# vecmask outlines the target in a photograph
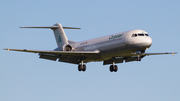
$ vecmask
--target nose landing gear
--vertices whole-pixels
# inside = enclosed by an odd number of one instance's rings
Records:
[[[139,54],[136,60],[137,61],[141,61],[141,56],[140,58]]]
[[[146,53],[145,52],[145,50],[140,50],[135,53],[138,54]],[[137,61],[141,61],[141,58],[143,58],[139,55],[138,56],[136,60]]]

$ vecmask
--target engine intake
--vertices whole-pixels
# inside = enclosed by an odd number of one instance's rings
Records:
[[[65,45],[64,46],[63,51],[72,51],[73,49],[73,47],[69,44]]]

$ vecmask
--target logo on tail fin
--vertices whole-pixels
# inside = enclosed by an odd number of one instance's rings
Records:
[[[59,34],[58,43],[62,42],[61,37]]]

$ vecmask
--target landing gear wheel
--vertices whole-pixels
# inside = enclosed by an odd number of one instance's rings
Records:
[[[118,68],[117,65],[114,65],[114,69],[113,67],[115,73],[116,71],[117,73]]]
[[[82,65],[78,65],[78,69],[80,72],[83,68],[83,66]]]
[[[86,65],[78,65],[78,71],[86,71]]]
[[[111,65],[109,69],[110,69],[110,72],[113,72],[113,65]]]
[[[110,71],[110,72],[114,72],[112,71],[117,72],[118,68],[117,65],[112,66],[114,65],[110,65],[110,69],[109,67]]]
[[[86,65],[83,65],[83,67],[82,71],[86,71]]]
[[[80,65],[78,65],[78,71],[81,71]]]

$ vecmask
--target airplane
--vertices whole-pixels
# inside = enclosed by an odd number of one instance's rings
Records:
[[[62,62],[76,64],[78,65],[78,71],[86,71],[86,67],[85,63],[101,61],[103,61],[103,65],[107,65],[111,64],[109,68],[110,72],[117,72],[118,68],[117,63],[129,62],[134,61],[139,61],[146,56],[153,55],[173,54],[171,55],[177,54],[176,52],[168,53],[169,52],[161,53],[148,53],[144,52],[152,45],[152,40],[148,33],[146,31],[138,29],[123,32],[102,37],[89,40],[87,40],[79,42],[75,42],[67,39],[64,29],[79,29],[81,28],[69,27],[62,27],[61,23],[57,23],[52,26],[48,27],[19,27],[22,28],[46,28],[51,29],[53,30],[57,45],[57,49],[56,47],[52,52],[52,50],[48,51],[37,50],[17,49],[5,49],[3,50],[12,51],[28,52],[33,53],[39,53],[39,58],[44,59],[52,60],[55,61],[58,59],[59,62]]]

